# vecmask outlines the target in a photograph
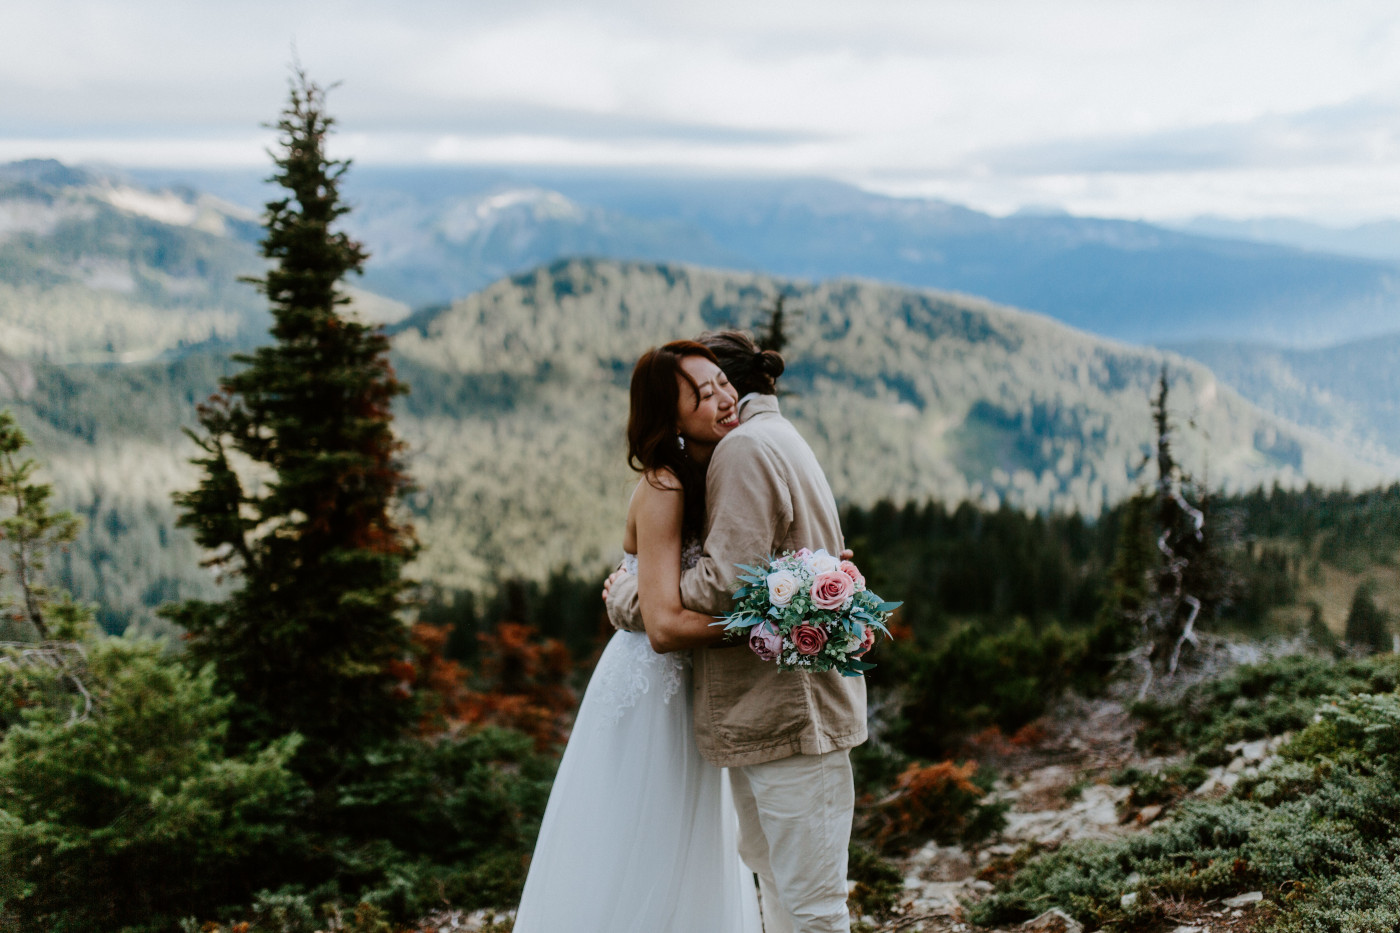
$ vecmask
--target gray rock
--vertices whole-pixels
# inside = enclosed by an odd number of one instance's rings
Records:
[[[1223,900],[1222,904],[1227,907],[1232,908],[1237,908],[1251,906],[1263,900],[1263,896],[1262,891],[1253,891]]]
[[[1022,924],[1022,929],[1036,933],[1083,933],[1084,927],[1077,921],[1059,908],[1051,908],[1035,918]]]

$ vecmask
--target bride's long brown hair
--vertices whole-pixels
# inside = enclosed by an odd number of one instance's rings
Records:
[[[677,414],[681,399],[679,379],[685,380],[699,397],[699,388],[682,367],[681,360],[697,355],[719,365],[715,355],[705,345],[689,340],[679,340],[649,350],[638,359],[631,378],[628,428],[629,466],[645,475],[650,483],[660,488],[655,476],[660,469],[670,470],[682,485],[685,500],[683,526],[686,534],[699,534],[703,527],[705,506],[704,469],[688,456],[677,432]]]

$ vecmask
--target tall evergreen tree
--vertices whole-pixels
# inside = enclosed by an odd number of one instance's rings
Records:
[[[1130,647],[1139,627],[1143,610],[1150,597],[1149,590],[1152,575],[1157,565],[1157,554],[1153,546],[1151,522],[1152,497],[1140,492],[1125,503],[1111,567],[1108,573],[1107,588],[1094,621],[1096,650],[1116,653]]]
[[[331,767],[338,756],[402,732],[415,718],[403,696],[401,663],[411,648],[402,614],[406,585],[401,570],[416,548],[410,529],[395,516],[396,502],[409,486],[391,423],[391,402],[406,389],[391,370],[384,333],[342,313],[348,300],[338,286],[349,273],[362,273],[366,250],[334,225],[349,209],[340,199],[339,183],[350,163],[329,159],[324,148],[334,121],[326,114],[324,90],[298,72],[279,122],[274,180],[287,194],[267,204],[263,255],[274,262],[264,278],[252,280],[270,300],[273,344],[234,358],[245,367],[222,383],[221,390],[197,411],[202,431],[189,434],[204,452],[193,461],[204,470],[198,488],[174,497],[201,545],[213,551],[208,563],[235,575],[242,584],[223,602],[186,602],[168,613],[187,630],[189,654],[195,663],[213,662],[220,679],[235,696],[237,737],[253,743],[295,730],[305,737],[303,765],[312,773]]]

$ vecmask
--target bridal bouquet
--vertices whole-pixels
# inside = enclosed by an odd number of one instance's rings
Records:
[[[738,564],[740,586],[735,590],[735,609],[714,624],[725,626],[726,633],[744,633],[751,650],[765,661],[776,662],[781,670],[817,673],[834,669],[846,676],[859,676],[876,665],[861,660],[874,644],[877,632],[890,636],[884,623],[901,602],[886,602],[866,588],[864,577],[854,563],[833,557],[824,550],[813,552],[805,548],[766,560],[757,566]]]

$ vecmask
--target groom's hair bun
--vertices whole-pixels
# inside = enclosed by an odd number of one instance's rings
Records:
[[[776,395],[776,380],[785,370],[784,358],[777,351],[761,349],[749,333],[740,331],[715,331],[702,334],[696,338],[699,343],[710,349],[732,385],[741,396],[751,393]]]
[[[769,349],[759,351],[755,356],[755,365],[763,373],[775,379],[783,374],[785,367],[785,362],[781,354],[774,350]]]

